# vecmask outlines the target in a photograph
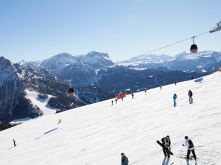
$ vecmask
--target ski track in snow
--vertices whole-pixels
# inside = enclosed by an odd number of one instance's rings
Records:
[[[220,82],[221,78],[221,71],[211,75],[204,77],[203,81],[197,82],[193,80],[165,86],[161,90],[158,88],[148,90],[146,96],[144,92],[135,93],[134,100],[129,94],[123,101],[119,100],[118,103],[111,107],[111,100],[109,100],[75,109],[57,114],[52,114],[28,121],[22,124],[0,132],[0,165],[120,165],[120,153],[124,152],[129,159],[130,165],[195,165],[194,159],[186,163],[186,160],[178,157],[186,155],[186,148],[182,147],[184,140],[184,136],[187,135],[192,139],[195,146],[196,154],[199,158],[196,165],[219,165],[221,161],[221,112],[220,108],[221,90]],[[171,145],[172,151],[176,156],[171,156],[169,162],[165,162],[161,147],[155,142],[166,135],[170,135],[172,143]],[[187,93],[190,88],[193,92],[194,103],[189,105]],[[173,101],[172,97],[174,92],[178,94],[177,103],[177,107],[173,107]],[[12,138],[16,139],[17,147],[13,147]],[[59,119],[61,119],[61,123],[57,124]]]
[[[44,99],[40,99],[38,96],[38,93],[34,91],[31,91],[27,89],[25,90],[26,94],[26,98],[30,100],[34,106],[38,106],[43,113],[44,115],[48,115],[51,114],[56,113],[56,109],[49,106],[48,107],[48,103],[49,99],[53,96],[52,95],[48,95],[48,98]]]

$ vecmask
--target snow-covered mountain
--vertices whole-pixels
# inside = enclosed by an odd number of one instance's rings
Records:
[[[90,66],[95,69],[100,69],[105,68],[109,66],[112,66],[114,64],[112,60],[109,57],[107,53],[102,53],[94,51],[92,51],[85,55],[79,56],[79,62],[86,64]]]
[[[113,65],[113,63],[111,59],[109,57],[107,53],[102,53],[94,51],[92,51],[85,55],[81,55],[73,56],[70,54],[66,53],[62,53],[54,56],[41,62],[40,65],[42,67],[52,71],[58,74],[62,74],[63,70],[71,65],[88,65],[94,69],[94,70],[99,69],[100,69]]]
[[[12,120],[17,118],[28,117],[35,117],[41,115],[42,113],[39,108],[32,105],[30,101],[24,96],[26,95],[24,91],[25,90],[25,86],[23,82],[24,71],[21,69],[19,65],[15,64],[13,64],[8,60],[3,57],[0,57],[0,110],[0,127],[3,126],[3,127],[8,124],[8,122]]]
[[[221,52],[209,51],[200,51],[202,52],[194,53],[184,53],[177,56],[176,57],[173,61],[167,63],[168,68],[172,70],[181,70],[187,72],[191,72],[195,71],[200,72],[213,72],[217,70],[217,68],[221,66]]]
[[[76,87],[92,86],[94,81],[94,79],[96,75],[95,69],[94,69],[90,66],[88,64],[80,63],[75,63],[63,69],[62,73],[61,71],[62,76],[66,79],[71,80],[72,85]]]
[[[82,107],[62,113],[47,116],[30,121],[1,132],[0,149],[1,157],[0,164],[6,165],[22,165],[26,164],[39,165],[53,165],[57,164],[62,165],[111,165],[120,164],[120,153],[124,152],[128,158],[131,165],[172,165],[190,165],[195,164],[194,160],[187,161],[181,157],[185,157],[187,148],[181,146],[184,142],[184,136],[189,136],[192,140],[195,146],[196,155],[198,156],[197,165],[219,165],[221,161],[221,143],[220,139],[221,123],[220,103],[221,89],[220,85],[221,73],[218,72],[211,75],[197,79],[179,83],[175,86],[174,84],[163,86],[161,91],[159,88],[148,90],[146,94],[143,92],[135,93],[133,100],[129,94],[123,101],[119,101],[111,107],[111,100],[110,100]],[[170,134],[171,144],[171,150],[174,154],[170,159],[166,159],[163,154],[162,149],[155,141]],[[194,103],[189,105],[187,92],[190,88],[193,92]],[[172,96],[175,91],[177,95],[177,107],[173,108],[173,103]],[[16,140],[17,146],[13,147],[12,139]],[[57,124],[60,118],[61,123]]]
[[[71,54],[66,53],[62,53],[57,55],[56,55],[52,57],[41,62],[41,67],[48,69],[54,72],[59,74],[60,73],[61,73],[64,68],[70,65],[75,63],[77,60],[77,58],[76,57],[71,55]]]
[[[26,62],[21,66],[18,64],[14,64],[9,61],[3,57],[0,57],[0,123],[0,129],[7,128],[10,121],[15,120],[22,118],[32,118],[47,114],[54,113],[70,109],[81,106],[86,104],[90,104],[98,101],[102,101],[111,97],[107,92],[105,92],[98,88],[95,89],[87,86],[83,88],[75,88],[75,97],[67,97],[67,91],[69,87],[69,82],[62,77],[49,70],[42,67],[37,66],[37,62]]]
[[[119,62],[119,63],[116,64],[126,66],[130,65],[135,66],[142,64],[154,64],[152,63],[156,64],[160,63],[160,64],[170,61],[174,59],[175,58],[168,55],[164,55],[166,54],[158,55],[151,54],[147,55],[142,55],[135,57],[132,58],[128,60]]]
[[[121,65],[129,67],[132,69],[148,69],[152,68],[156,69],[161,68],[166,68],[170,70],[176,70],[188,72],[192,72],[196,71],[202,73],[202,72],[206,72],[210,73],[216,71],[219,66],[220,66],[221,62],[221,52],[211,51],[200,51],[202,52],[194,53],[189,53],[183,52],[178,54],[174,57],[166,55],[142,55],[137,57],[131,58],[131,59],[127,61],[119,62],[118,65]]]

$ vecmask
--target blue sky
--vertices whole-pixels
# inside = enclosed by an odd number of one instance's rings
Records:
[[[67,52],[73,55],[85,54],[90,51],[96,51],[107,52],[112,60],[117,61],[127,59],[131,57],[136,56],[178,40],[186,38],[202,32],[208,31],[215,26],[216,23],[221,20],[220,8],[221,4],[220,0],[137,0],[0,0],[0,56],[3,56],[15,62],[22,60],[20,59],[31,60],[40,60],[48,58],[58,53]],[[200,50],[212,50],[221,51],[221,32],[205,35],[197,38],[196,41]],[[183,51],[189,51],[191,40],[186,42],[154,53],[159,54],[163,53],[165,54],[174,55]]]

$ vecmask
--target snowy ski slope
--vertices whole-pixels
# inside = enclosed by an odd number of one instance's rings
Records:
[[[135,93],[135,97],[133,100],[130,95],[126,97],[124,101],[119,100],[116,105],[111,106],[111,100],[106,101],[82,107],[61,113],[49,115],[33,120],[31,120],[13,128],[0,132],[0,165],[120,165],[120,153],[123,152],[128,156],[130,165],[160,165],[164,164],[185,165],[190,165],[195,164],[193,160],[187,163],[185,159],[179,158],[180,155],[185,155],[187,149],[182,147],[185,135],[189,136],[196,146],[195,150],[198,157],[198,165],[221,165],[221,101],[221,72],[217,72],[204,78],[197,82],[193,80],[180,83],[176,85],[172,84],[167,86],[163,86],[161,91],[159,88],[148,90],[146,96],[143,92]],[[162,150],[156,141],[166,135],[170,135],[172,143],[172,150],[175,156],[172,156],[168,163],[164,161]],[[194,103],[189,105],[187,93],[190,88],[193,92]],[[173,106],[172,96],[175,91],[178,96],[176,109]],[[17,142],[17,147],[13,147],[12,140],[14,137]],[[58,119],[61,119],[61,123],[57,125]]]

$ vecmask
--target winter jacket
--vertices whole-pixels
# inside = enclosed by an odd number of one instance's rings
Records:
[[[177,95],[175,93],[173,96],[174,101],[177,97]]]
[[[121,159],[121,165],[128,165],[129,162],[127,157],[124,155]]]
[[[162,138],[161,140],[164,147],[168,148],[169,149],[170,149],[171,141],[170,140],[166,138]]]
[[[170,148],[171,142],[170,140],[166,139],[165,146],[165,147]]]
[[[185,146],[187,146],[188,150],[193,150],[194,148],[194,147],[193,143],[191,139],[186,139],[185,142]]]
[[[192,97],[193,94],[191,90],[189,90],[188,95],[190,97]]]

